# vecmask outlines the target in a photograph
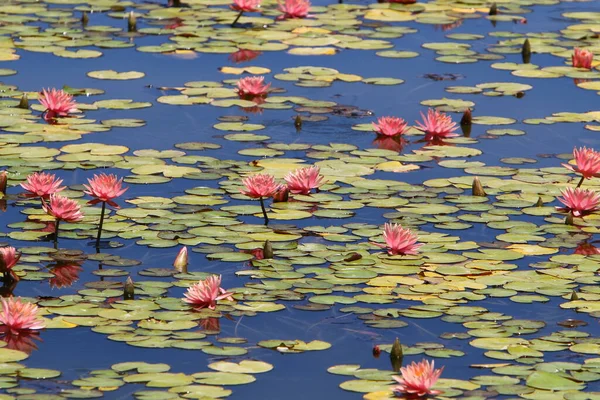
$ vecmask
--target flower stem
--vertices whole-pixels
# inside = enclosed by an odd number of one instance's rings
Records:
[[[231,27],[234,27],[243,14],[244,11],[240,11],[239,13],[233,22],[232,21]]]
[[[57,249],[57,244],[59,232],[59,226],[60,220],[58,219],[57,218],[55,224],[54,241],[54,249]]]
[[[260,202],[262,211],[264,218],[264,224],[267,225],[268,225],[269,221],[269,219],[268,217],[265,209],[263,197],[260,197]]]
[[[585,178],[586,177],[582,176],[577,186],[575,187],[578,188],[579,188],[583,183],[585,179]]]
[[[101,212],[100,219],[96,241],[96,248],[98,249],[99,247],[102,229],[103,225],[104,217],[105,212],[106,202],[102,202],[102,207]]]

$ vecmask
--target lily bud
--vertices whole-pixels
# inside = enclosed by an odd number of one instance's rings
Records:
[[[87,25],[89,21],[89,17],[87,12],[85,10],[82,14],[81,19],[81,23],[82,21],[83,26],[85,26]]]
[[[487,195],[483,188],[483,187],[478,177],[475,177],[473,181],[472,188],[472,195],[475,196],[485,197]]]
[[[467,109],[463,114],[463,115],[460,121],[460,125],[462,126],[471,125],[472,123],[472,116],[471,109]]]
[[[273,201],[274,203],[281,202],[287,202],[289,198],[289,191],[287,187],[288,186],[282,186],[273,196]]]
[[[392,346],[392,348],[390,354],[390,359],[392,366],[393,370],[396,372],[400,371],[401,365],[402,367],[403,355],[404,357],[402,347],[398,338],[396,338]]]
[[[124,294],[123,296],[124,300],[134,300],[134,284],[131,278],[131,276],[129,276],[126,281],[124,287]]]
[[[7,172],[5,171],[0,171],[0,194],[5,195],[6,195],[7,181]]]
[[[188,261],[189,261],[187,247],[185,246],[181,248],[175,259],[173,263],[173,265],[178,271],[183,272],[184,269],[187,269]]]
[[[497,5],[496,3],[492,3],[489,10],[489,15],[497,15],[498,13]]]
[[[137,32],[137,19],[133,11],[132,10],[129,14],[128,19],[128,32]]]
[[[573,291],[571,294],[570,301],[580,300],[579,299],[579,298],[576,291]]]
[[[29,105],[28,98],[26,93],[23,93],[23,94],[17,107],[23,109],[29,109]]]
[[[565,224],[568,225],[574,225],[574,218],[572,213],[570,213],[566,216],[565,220]]]
[[[530,63],[531,57],[531,45],[528,39],[526,39],[523,44],[521,52],[522,56],[523,63],[527,64]]]
[[[263,258],[266,259],[272,259],[273,257],[273,249],[271,244],[269,240],[266,240],[263,247]]]
[[[372,348],[372,353],[374,358],[379,358],[379,357],[381,353],[380,347],[378,345],[374,345],[373,350]]]
[[[296,115],[295,119],[294,120],[294,125],[298,131],[299,130],[302,128],[302,119],[300,115]]]
[[[542,198],[540,197],[538,197],[538,199],[536,203],[536,207],[542,207],[544,203],[543,202]]]

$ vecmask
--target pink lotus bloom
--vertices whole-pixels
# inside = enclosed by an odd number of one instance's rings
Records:
[[[53,89],[43,89],[38,98],[39,101],[46,109],[44,117],[46,120],[67,116],[69,113],[78,111],[76,107],[76,103],[73,98],[73,96],[61,90]]]
[[[588,179],[600,176],[600,153],[592,149],[583,147],[579,149],[575,148],[573,151],[573,155],[576,163],[575,167],[569,164],[563,163],[562,165],[566,168],[574,172],[579,173],[585,178]]]
[[[280,3],[278,8],[284,15],[277,17],[278,21],[279,20],[290,18],[307,18],[310,10],[311,4],[309,0],[285,0],[284,4]]]
[[[453,132],[459,128],[449,115],[430,108],[426,117],[422,112],[423,123],[417,121],[417,129],[418,129],[426,133],[425,139],[430,140],[434,138],[445,138],[459,136]]]
[[[378,119],[377,123],[373,123],[373,129],[378,135],[391,136],[401,135],[401,134],[405,133],[408,125],[406,121],[401,118],[395,117],[382,117]]]
[[[229,58],[229,60],[235,63],[240,63],[250,61],[262,54],[262,52],[250,50],[242,49],[230,54],[228,58]]]
[[[313,166],[309,167],[301,168],[287,174],[284,179],[290,192],[296,194],[303,194],[305,195],[310,193],[312,189],[318,188],[322,183],[323,177],[320,173],[320,170],[318,166]]]
[[[409,229],[402,228],[402,226],[398,224],[385,223],[383,235],[388,247],[388,254],[393,255],[400,255],[417,254],[418,249],[424,244],[417,243],[418,236],[410,231]]]
[[[38,319],[38,308],[35,304],[22,302],[20,298],[16,299],[13,297],[1,299],[2,305],[2,311],[0,311],[0,322],[13,332],[17,332],[23,330],[35,330],[42,329],[46,326],[43,321]]]
[[[105,202],[114,207],[119,209],[119,206],[111,200],[122,195],[128,188],[122,188],[122,184],[123,178],[117,180],[117,176],[113,174],[107,174],[101,173],[88,180],[89,185],[83,185],[87,190],[83,192],[97,198],[88,202],[91,205],[101,202]]]
[[[593,190],[567,187],[561,193],[563,197],[558,197],[558,200],[566,206],[564,207],[556,207],[557,210],[561,212],[571,212],[576,218],[590,213],[598,209],[600,202],[600,195]]]
[[[574,252],[574,254],[587,255],[593,255],[600,254],[600,249],[596,247],[593,244],[585,242],[578,245]]]
[[[245,190],[241,190],[241,193],[249,197],[254,198],[268,198],[272,196],[280,189],[280,185],[277,184],[273,176],[268,174],[255,174],[257,175],[250,176],[242,180],[242,182],[245,186]]]
[[[28,182],[19,184],[22,188],[29,192],[22,195],[25,197],[32,198],[39,197],[46,200],[50,195],[61,191],[65,189],[65,187],[59,185],[64,181],[61,179],[57,179],[55,175],[53,174],[42,172],[35,172],[26,177],[27,181]]]
[[[49,283],[52,288],[63,288],[72,286],[79,279],[79,275],[83,269],[79,263],[73,262],[70,263],[62,262],[57,264],[49,271],[55,276],[49,279]]]
[[[182,300],[196,308],[204,308],[215,309],[218,300],[226,299],[233,302],[232,294],[220,287],[221,283],[221,275],[212,275],[203,280],[201,280],[197,283],[189,287],[187,291],[184,295],[186,297]]]
[[[400,384],[392,389],[397,396],[403,396],[408,398],[423,397],[430,395],[436,395],[442,393],[440,390],[432,390],[431,388],[438,380],[444,368],[434,369],[434,362],[432,359],[431,364],[425,359],[418,363],[413,362],[409,365],[401,368],[401,377],[393,376],[393,378]]]
[[[251,77],[245,77],[238,80],[237,85],[237,92],[240,98],[247,99],[251,100],[252,98],[259,97],[263,97],[267,96],[270,84],[264,84],[264,76],[253,76]]]
[[[52,194],[49,199],[49,203],[44,202],[42,206],[45,212],[53,217],[58,221],[77,222],[83,219],[83,214],[80,206],[76,201],[57,194]]]
[[[19,281],[20,279],[12,269],[18,262],[22,254],[17,253],[15,248],[11,246],[0,248],[0,273],[4,274],[5,278],[8,275],[12,276],[14,280]]]
[[[257,11],[260,6],[262,0],[233,0],[234,4],[230,6],[233,10],[245,12],[253,12]]]
[[[584,49],[579,48],[575,47],[572,57],[572,66],[578,68],[591,69],[594,55],[591,51]]]

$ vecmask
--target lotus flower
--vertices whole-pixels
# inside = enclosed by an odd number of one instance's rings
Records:
[[[584,49],[579,48],[575,47],[572,57],[572,66],[578,68],[591,69],[594,55],[591,51]]]
[[[37,330],[42,329],[46,326],[43,321],[38,319],[38,308],[35,304],[22,302],[20,298],[16,299],[13,297],[1,299],[2,305],[2,310],[0,313],[0,322],[8,328],[12,332],[17,333],[24,330]]]
[[[233,0],[234,4],[229,7],[233,10],[244,12],[253,12],[257,11],[260,6],[262,0]]]
[[[228,58],[229,58],[229,60],[235,63],[240,63],[250,61],[254,59],[262,54],[262,52],[250,50],[242,49],[230,54]]]
[[[274,177],[268,174],[255,174],[257,175],[250,176],[242,180],[243,185],[245,186],[245,190],[241,190],[241,193],[249,197],[254,198],[268,198],[274,195],[279,189],[280,185],[276,183]]]
[[[49,203],[44,203],[43,208],[46,213],[54,217],[57,221],[76,222],[83,220],[83,214],[80,206],[76,201],[57,194],[52,194],[49,198]]]
[[[582,175],[582,180],[600,176],[600,153],[592,149],[584,147],[579,149],[575,148],[573,151],[573,155],[575,162],[575,167],[569,164],[561,164],[566,168]]]
[[[51,195],[65,189],[65,186],[60,186],[63,181],[62,179],[57,179],[55,175],[53,174],[42,172],[35,172],[26,177],[27,181],[26,183],[22,183],[19,185],[29,193],[22,194],[24,197],[33,198],[39,197],[43,199],[47,199]]]
[[[423,244],[417,243],[418,236],[410,231],[411,230],[403,228],[398,224],[385,223],[384,227],[384,231],[383,235],[388,247],[388,254],[393,255],[402,255],[417,254],[418,250]]]
[[[279,20],[290,18],[305,18],[309,16],[308,14],[310,10],[311,4],[309,0],[285,0],[285,3],[281,4],[280,2],[278,9],[284,14],[276,18]]]
[[[59,262],[55,266],[49,270],[55,276],[49,279],[49,283],[52,288],[58,288],[58,289],[72,286],[79,279],[79,275],[83,269],[79,263],[75,262]]]
[[[63,117],[68,115],[69,113],[78,111],[73,96],[61,90],[53,89],[43,89],[38,98],[39,102],[45,107],[45,112],[44,119],[47,120],[53,119],[57,117]]]
[[[558,200],[566,206],[564,207],[556,207],[557,210],[561,212],[571,212],[573,216],[578,217],[583,216],[597,210],[600,203],[600,194],[599,194],[592,190],[577,188],[574,189],[569,187],[561,191],[562,197],[558,197]]]
[[[203,280],[201,280],[197,283],[189,287],[187,291],[184,295],[185,297],[183,301],[191,305],[195,308],[204,308],[215,309],[218,300],[226,299],[233,302],[232,294],[220,287],[221,283],[221,275],[212,275]]]
[[[264,76],[253,76],[251,77],[245,77],[240,79],[237,83],[237,92],[239,97],[243,99],[251,100],[256,97],[263,97],[267,96],[270,84],[264,84]]]
[[[87,203],[93,205],[101,202],[105,202],[114,207],[119,209],[119,206],[111,200],[122,195],[128,188],[122,188],[122,184],[123,178],[119,179],[113,174],[107,174],[101,173],[88,180],[89,185],[83,185],[87,190],[83,192],[95,198]]]
[[[426,117],[422,112],[423,123],[417,121],[417,129],[418,129],[426,133],[425,140],[429,140],[439,138],[445,138],[459,136],[453,132],[458,129],[457,124],[453,122],[450,116],[446,114],[430,108]]]
[[[377,123],[373,123],[373,128],[375,132],[379,135],[388,136],[393,136],[400,135],[405,133],[408,125],[406,121],[401,118],[395,117],[382,117],[378,119]]]
[[[402,377],[392,376],[399,384],[393,388],[394,393],[400,397],[411,398],[426,397],[430,395],[436,395],[442,393],[440,390],[432,390],[431,388],[439,378],[444,368],[434,369],[434,361],[431,361],[431,365],[427,360],[423,360],[419,363],[413,362],[409,365],[400,369]]]
[[[320,170],[318,166],[313,166],[309,167],[301,168],[287,174],[284,179],[290,192],[296,194],[303,194],[305,195],[310,193],[312,189],[318,188],[322,183],[323,177],[320,173]]]
[[[0,247],[0,271],[5,277],[11,275],[14,279],[18,281],[19,279],[18,277],[12,269],[16,265],[19,260],[21,255],[17,252],[15,248],[11,246],[6,247]]]

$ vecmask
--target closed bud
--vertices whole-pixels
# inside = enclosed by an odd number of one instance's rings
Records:
[[[528,39],[525,39],[525,40],[522,46],[522,51],[521,51],[523,63],[528,64],[526,63],[530,63],[531,57],[531,45]]]
[[[134,300],[134,284],[130,276],[129,276],[126,281],[124,287],[124,294],[123,296],[124,300]]]
[[[17,107],[23,109],[29,109],[29,105],[28,98],[26,93],[23,93],[23,94]]]
[[[481,183],[478,177],[473,178],[472,191],[472,195],[474,196],[478,196],[483,197],[487,196],[486,192],[485,192]]]
[[[89,21],[89,17],[87,12],[85,10],[82,14],[81,19],[82,24],[85,26],[87,25]]]
[[[542,198],[540,197],[538,197],[538,199],[536,203],[536,207],[542,207],[544,203],[543,202]]]
[[[373,350],[372,348],[372,353],[374,358],[379,358],[379,357],[381,353],[380,347],[378,345],[374,345]]]
[[[137,19],[133,11],[132,10],[129,14],[128,19],[128,32],[137,32]]]
[[[0,192],[3,196],[4,195],[6,194],[7,182],[7,172],[5,171],[0,171]]]
[[[266,259],[272,259],[273,257],[273,249],[271,244],[269,240],[266,240],[263,247],[263,258]]]
[[[401,367],[402,367],[403,355],[402,347],[398,338],[396,338],[392,346],[392,348],[390,354],[390,359],[392,367],[392,371],[399,372]]]
[[[565,224],[568,225],[574,225],[574,218],[572,213],[568,213],[565,219]]]
[[[181,248],[175,259],[173,263],[173,265],[178,271],[182,272],[187,271],[188,260],[189,262],[187,247],[185,246]]]
[[[573,291],[571,294],[570,301],[580,300],[579,299],[579,298],[576,291]]]
[[[299,130],[300,130],[302,126],[302,119],[300,115],[296,115],[296,116],[294,120],[294,125],[298,131]]]
[[[496,3],[492,3],[489,10],[489,15],[497,15],[498,13],[497,5]]]
[[[470,109],[467,109],[463,114],[463,115],[460,121],[460,125],[463,126],[471,125],[472,123],[472,114]]]

